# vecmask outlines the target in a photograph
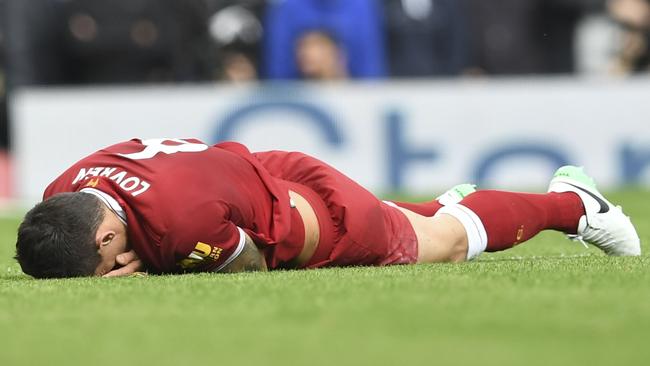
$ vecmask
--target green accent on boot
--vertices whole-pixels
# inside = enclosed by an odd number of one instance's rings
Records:
[[[596,184],[593,178],[589,176],[584,172],[584,168],[575,166],[568,165],[559,168],[554,174],[554,178],[559,177],[565,177],[578,182],[592,188],[596,189]]]
[[[449,190],[455,192],[461,199],[464,198],[470,194],[476,192],[476,185],[466,183],[464,184],[460,184],[453,187]]]
[[[452,205],[458,203],[464,199],[464,198],[472,193],[476,192],[476,186],[472,184],[465,184],[457,185],[448,190],[444,193],[435,199],[440,202],[443,206]]]

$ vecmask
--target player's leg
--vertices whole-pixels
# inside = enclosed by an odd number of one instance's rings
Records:
[[[463,247],[464,242],[455,234],[460,223],[466,238],[466,258],[470,259],[485,251],[497,251],[510,248],[533,237],[543,230],[557,230],[573,236],[577,236],[594,245],[611,255],[640,255],[640,245],[638,236],[628,217],[624,215],[620,208],[609,203],[596,189],[592,180],[576,167],[563,167],[556,173],[547,194],[537,194],[496,191],[479,191],[468,196],[458,204],[442,207],[433,219],[446,217],[447,221],[431,221],[428,227],[421,225],[419,219],[413,220],[418,236],[430,236],[433,240],[421,240],[426,248],[420,250],[426,255],[420,257],[420,261],[429,262],[449,260],[458,261],[458,249]],[[444,224],[451,225],[451,228],[443,228]],[[450,222],[450,216],[456,220]]]
[[[498,251],[508,249],[533,237],[543,230],[552,229],[575,234],[579,219],[584,213],[580,199],[574,193],[561,193],[535,194],[485,190],[473,193],[458,203],[442,207],[433,218],[426,217],[404,211],[416,231],[419,245],[419,262],[431,262],[460,261],[473,258],[484,251]]]
[[[584,208],[579,196],[569,192],[540,194],[524,193],[489,190],[483,190],[470,195],[457,205],[447,206],[441,210],[439,214],[448,214],[457,218],[470,230],[478,233],[475,237],[481,240],[477,245],[477,255],[483,250],[490,252],[505,250],[530,239],[543,230],[554,230],[575,235],[580,217],[584,215]]]

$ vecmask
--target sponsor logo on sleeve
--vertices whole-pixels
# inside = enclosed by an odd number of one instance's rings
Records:
[[[97,178],[95,178],[90,180],[86,183],[85,183],[84,187],[93,187],[93,188],[97,186],[99,182],[99,179]]]

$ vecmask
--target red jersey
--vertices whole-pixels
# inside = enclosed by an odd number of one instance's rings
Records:
[[[243,145],[235,143],[225,143],[209,146],[195,139],[135,139],[108,147],[90,155],[73,165],[48,186],[44,194],[44,200],[57,193],[83,191],[107,198],[109,207],[116,203],[123,210],[129,242],[150,271],[160,273],[219,270],[235,258],[243,249],[246,233],[260,246],[274,254],[274,246],[286,239],[291,229],[290,201],[287,190],[267,172]]]

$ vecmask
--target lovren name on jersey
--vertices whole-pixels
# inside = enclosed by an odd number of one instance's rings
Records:
[[[88,183],[84,184],[85,187],[95,187],[99,183],[99,179],[93,179],[91,178],[105,177],[115,182],[122,189],[135,197],[147,191],[151,186],[151,184],[139,177],[131,175],[124,170],[114,167],[93,167],[89,168],[80,168],[78,173],[72,184],[74,185],[82,181],[89,180]]]

